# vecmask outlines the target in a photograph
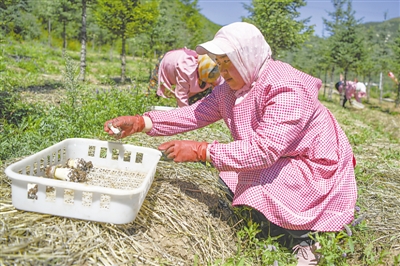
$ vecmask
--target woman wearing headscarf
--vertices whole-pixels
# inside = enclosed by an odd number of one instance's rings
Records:
[[[151,111],[139,116],[118,117],[106,122],[104,130],[112,135],[107,126],[109,122],[121,129],[121,138],[137,132],[145,132],[150,136],[168,136],[197,129],[223,119],[232,134],[233,142],[227,143],[182,140],[170,141],[160,145],[159,149],[176,162],[210,161],[219,171],[222,183],[226,185],[233,197],[232,202],[233,206],[249,206],[269,222],[294,240],[292,247],[297,251],[299,265],[315,265],[319,258],[315,251],[320,245],[310,240],[309,233],[316,231],[323,232],[339,231],[353,220],[357,191],[354,170],[355,161],[349,141],[330,111],[319,102],[318,97],[321,81],[284,63],[271,59],[271,50],[260,31],[253,25],[243,22],[236,22],[221,28],[216,34],[213,40],[199,45],[196,49],[198,54],[208,54],[214,58],[225,81],[222,85],[216,87],[207,98],[190,106],[166,112]]]
[[[219,75],[218,67],[212,59],[207,55],[198,55],[195,51],[185,48],[173,50],[160,57],[152,73],[149,84],[149,92],[155,90],[157,95],[166,98],[176,97],[178,107],[190,105],[208,95],[211,91],[213,87],[223,83],[223,79]]]
[[[361,98],[366,96],[366,88],[364,84],[360,82],[359,83],[357,78],[356,77],[354,81],[346,81],[346,85],[345,86],[343,81],[338,82],[335,86],[339,93],[343,93],[344,98],[342,106],[345,108],[346,107],[345,105],[348,100],[352,106],[356,105],[355,104],[352,100],[353,95],[355,99],[358,103],[361,103]],[[357,105],[358,108],[363,107],[363,105]]]

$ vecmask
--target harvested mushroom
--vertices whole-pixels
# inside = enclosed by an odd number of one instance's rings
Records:
[[[87,162],[82,158],[71,159],[71,158],[67,160],[67,167],[76,169],[82,171],[86,172],[93,168],[93,165],[91,161]]]
[[[86,181],[86,177],[87,175],[85,171],[82,171],[74,168],[70,168],[60,167],[60,165],[55,165],[57,166],[48,166],[46,170],[46,176],[50,178],[53,178],[66,181],[75,182],[84,182]]]
[[[64,166],[60,164],[53,166],[46,166],[46,177],[53,178],[66,181],[75,182],[86,182],[86,177],[89,172],[93,167],[93,165],[91,161],[86,162],[83,158],[73,158],[75,159],[69,158]]]
[[[116,135],[118,135],[122,132],[121,131],[120,129],[113,126],[112,123],[109,123],[108,126],[111,131]]]
[[[73,182],[85,182],[86,180],[87,173],[84,171],[79,170],[75,169],[76,170],[73,175],[70,176],[70,181]]]

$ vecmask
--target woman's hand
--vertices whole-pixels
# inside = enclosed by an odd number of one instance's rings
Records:
[[[142,132],[145,127],[145,122],[143,117],[139,115],[134,115],[136,116],[122,116],[109,120],[104,123],[104,131],[108,133],[109,135],[114,136],[118,139],[124,138],[128,136],[138,132]]]
[[[200,161],[202,162],[206,162],[207,156],[207,150],[208,142],[201,142],[185,140],[176,140],[174,141],[170,141],[162,144],[157,148],[161,151],[168,157],[166,158],[172,159],[176,162],[196,162]]]

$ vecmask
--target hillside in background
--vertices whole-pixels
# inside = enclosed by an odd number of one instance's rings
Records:
[[[391,33],[392,36],[397,36],[400,25],[400,17],[396,17],[398,18],[394,18],[381,22],[370,22],[362,23],[361,26],[363,29],[377,32],[383,30],[386,26],[386,30]],[[202,22],[204,23],[206,31],[210,32],[215,34],[222,26],[215,23],[206,18],[204,15],[200,14],[203,17]]]
[[[203,30],[204,34],[204,37],[208,38],[208,40],[211,40],[214,36],[215,34],[222,26],[215,23],[211,21],[203,15],[201,14],[200,13],[201,17],[201,21],[205,26]]]
[[[388,32],[390,32],[392,36],[397,36],[400,25],[400,17],[399,17],[381,22],[373,22],[363,23],[362,26],[364,28],[367,30],[371,30],[377,32],[381,31],[382,30],[386,27]]]

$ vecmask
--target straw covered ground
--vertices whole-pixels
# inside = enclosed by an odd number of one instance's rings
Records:
[[[217,181],[218,173],[212,166],[198,163],[177,164],[163,160],[159,163],[153,184],[136,219],[129,224],[119,225],[91,222],[17,210],[13,206],[11,200],[11,182],[4,174],[5,167],[22,158],[16,158],[5,162],[0,170],[1,185],[0,190],[0,264],[9,265],[205,265],[234,256],[237,248],[236,233],[241,222],[233,213]],[[362,265],[359,258],[369,251],[375,253],[384,250],[388,252],[381,263],[389,265],[400,252],[400,198],[400,143],[400,122],[399,115],[390,115],[371,105],[362,110],[340,108],[337,103],[325,103],[334,114],[352,141],[358,164],[356,169],[359,187],[359,205],[365,217],[365,230],[359,233],[361,242],[357,243],[356,254],[349,265]],[[230,138],[223,126],[217,127],[213,126],[174,137],[151,138],[141,134],[127,138],[124,142],[154,148],[164,141],[177,138],[227,142]]]
[[[194,261],[196,254],[202,263],[215,258],[222,258],[231,256],[235,250],[234,231],[227,223],[229,209],[225,210],[218,206],[219,197],[213,185],[215,177],[213,173],[205,169],[191,169],[182,165],[172,167],[165,163],[161,162],[155,180],[141,209],[135,221],[125,225],[117,225],[83,221],[15,210],[10,201],[10,190],[7,180],[2,183],[1,219],[2,225],[1,238],[2,262],[6,265],[123,265],[188,265],[189,261]]]
[[[237,222],[217,181],[218,173],[212,166],[198,163],[178,164],[163,159],[159,162],[154,181],[136,219],[132,223],[120,225],[93,222],[17,210],[13,206],[11,200],[11,181],[4,174],[5,167],[23,158],[15,158],[2,165],[0,171],[1,184],[0,219],[1,248],[0,265],[11,265],[192,265],[197,260],[200,266],[218,258],[222,259],[233,256],[236,249],[235,238],[235,226]],[[229,136],[224,132],[208,128],[178,137],[208,140],[217,139],[228,141]],[[171,137],[151,138],[143,134],[138,134],[123,141],[126,143],[154,148],[163,142],[172,139]]]

